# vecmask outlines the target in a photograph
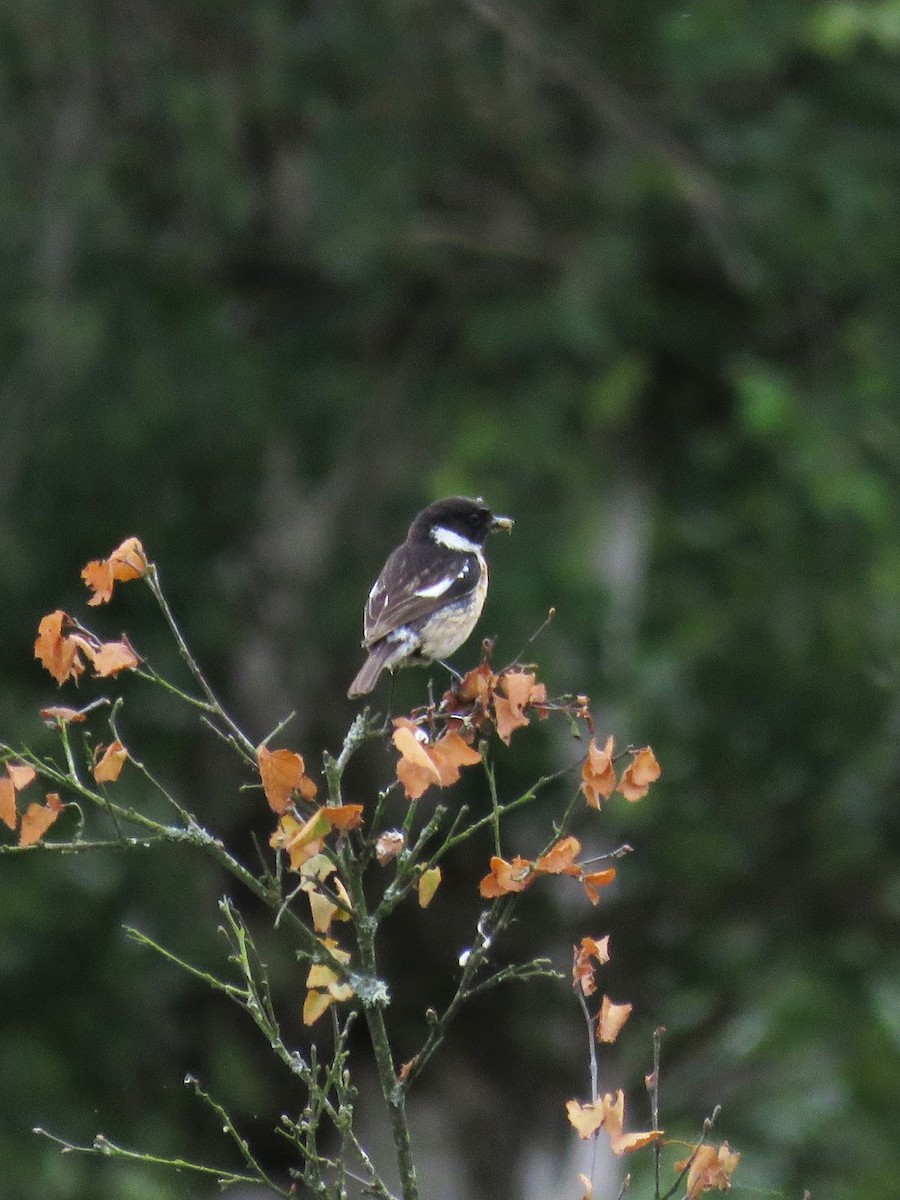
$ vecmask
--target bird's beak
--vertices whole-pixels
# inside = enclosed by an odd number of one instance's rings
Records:
[[[512,530],[514,523],[514,519],[504,516],[495,516],[492,520],[490,528],[493,531],[502,530],[508,532]]]

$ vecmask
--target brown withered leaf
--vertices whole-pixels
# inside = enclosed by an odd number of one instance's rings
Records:
[[[111,599],[115,582],[129,581],[140,577],[146,572],[148,565],[146,554],[139,540],[135,536],[124,540],[111,554],[107,559],[90,561],[81,572],[82,578],[93,594],[87,603],[92,606],[106,603]]]
[[[535,872],[541,874],[580,874],[580,870],[575,864],[575,860],[581,849],[581,843],[573,836],[567,836],[559,841],[546,853],[533,862]]]
[[[17,791],[22,791],[27,787],[35,780],[37,773],[35,769],[29,765],[16,763],[7,763],[6,766],[7,773]]]
[[[699,1145],[694,1152],[693,1161],[689,1158],[675,1162],[675,1170],[680,1173],[690,1164],[687,1181],[687,1200],[696,1200],[703,1192],[714,1190],[725,1191],[730,1188],[732,1176],[740,1159],[740,1154],[731,1150],[726,1141],[717,1149],[707,1144]]]
[[[308,893],[314,930],[319,933],[328,934],[333,921],[349,921],[351,918],[349,897],[345,887],[340,878],[335,878],[334,886],[337,897],[343,902],[344,908],[314,888],[308,889]]]
[[[44,804],[30,803],[22,816],[19,837],[19,846],[26,846],[38,843],[57,819],[64,807],[57,793],[49,793]]]
[[[480,881],[479,890],[483,898],[495,898],[513,892],[522,892],[532,885],[536,878],[534,865],[531,861],[518,856],[509,862],[498,856],[493,856],[490,861],[490,872]]]
[[[352,986],[342,981],[331,967],[324,963],[312,963],[307,974],[306,984],[308,991],[303,1010],[303,1021],[307,1026],[316,1022],[333,1002],[347,1000],[354,994]],[[348,952],[341,949],[333,939],[327,937],[320,939],[321,943],[329,949],[333,957],[342,963],[347,963],[351,957]]]
[[[616,787],[617,779],[613,765],[614,739],[610,734],[602,751],[593,737],[589,743],[588,754],[582,767],[582,788],[587,804],[591,807],[599,809],[601,799],[608,799]]]
[[[15,830],[18,823],[18,814],[15,800],[16,790],[12,779],[7,775],[2,775],[0,779],[0,819],[10,830]]]
[[[50,706],[39,710],[40,715],[49,728],[53,728],[61,724],[86,722],[87,717],[84,711],[65,706]]]
[[[333,828],[348,831],[358,828],[362,823],[364,806],[360,804],[345,804],[347,805],[335,806],[327,805],[320,810],[321,814]]]
[[[332,827],[319,809],[307,821],[301,822],[290,812],[283,813],[269,843],[272,848],[284,850],[288,854],[291,870],[298,872],[303,864],[320,853]]]
[[[396,770],[397,778],[403,785],[407,800],[417,800],[431,786],[447,787],[458,781],[462,767],[481,762],[480,754],[468,744],[460,734],[454,731],[447,731],[433,742],[429,742],[420,729],[408,718],[395,718],[392,740],[400,755]]]
[[[297,791],[306,801],[314,798],[318,789],[314,781],[306,775],[304,761],[301,755],[286,749],[271,751],[263,744],[257,747],[257,757],[263,789],[270,808],[279,815],[285,813],[292,803],[293,792]]]
[[[306,995],[302,1011],[303,1025],[312,1026],[334,1002],[334,998],[328,991],[310,990]]]
[[[608,1113],[604,1128],[609,1137],[612,1151],[618,1156],[632,1152],[654,1142],[658,1142],[663,1135],[663,1130],[628,1133],[624,1133],[624,1092],[620,1089],[614,1097],[608,1094],[602,1099]]]
[[[34,655],[50,673],[60,685],[70,678],[77,678],[85,671],[85,664],[80,655],[80,647],[64,634],[64,629],[74,627],[74,623],[63,610],[57,610],[42,618],[34,648]]]
[[[127,638],[123,635],[122,640],[100,644],[98,648],[89,648],[88,643],[81,643],[82,650],[90,659],[94,674],[97,678],[112,677],[124,670],[131,670],[139,666],[140,660]]]
[[[613,1153],[620,1156],[660,1140],[663,1131],[659,1130],[627,1134],[623,1132],[624,1118],[624,1094],[620,1089],[615,1096],[607,1094],[593,1103],[583,1105],[575,1100],[568,1101],[566,1106],[568,1118],[580,1137],[585,1139],[594,1135],[602,1128],[608,1135]]]
[[[636,752],[630,765],[623,773],[618,788],[625,799],[632,802],[642,799],[647,793],[650,787],[660,776],[661,770],[651,748],[648,746]]]
[[[486,663],[482,664],[468,672],[454,690],[455,696],[465,703],[471,704],[477,702],[485,709],[489,707],[498,678]]]
[[[408,800],[417,800],[432,785],[440,785],[441,781],[440,771],[426,750],[423,742],[417,735],[417,726],[407,718],[397,718],[394,722],[395,728],[391,740],[401,756],[396,769],[397,778],[403,786]]]
[[[580,990],[585,997],[591,996],[596,990],[596,968],[593,964],[603,965],[609,961],[609,934],[598,941],[590,936],[583,937],[578,945],[574,948],[573,963],[573,987]]]
[[[594,1103],[581,1104],[578,1100],[573,1099],[566,1102],[566,1108],[568,1119],[580,1138],[585,1139],[589,1138],[596,1134],[605,1122],[607,1115],[606,1107],[602,1099]]]
[[[599,901],[600,896],[599,889],[609,886],[616,878],[617,872],[615,868],[605,868],[607,869],[582,874],[581,881],[590,902],[595,906]]]
[[[36,772],[34,768],[26,764],[16,763],[6,763],[6,774],[0,777],[0,820],[12,830],[16,829],[18,822],[18,814],[15,797],[17,792],[25,789],[36,779]]]
[[[104,749],[98,747],[99,756],[93,768],[93,775],[96,782],[101,783],[114,782],[118,780],[125,762],[128,757],[128,753],[121,742],[117,739]]]
[[[597,1027],[597,1040],[602,1043],[613,1043],[633,1010],[632,1004],[614,1004],[607,995],[604,995]]]
[[[524,714],[527,707],[546,703],[546,688],[544,684],[535,684],[536,677],[533,673],[517,670],[512,670],[501,674],[494,696],[494,707],[498,736],[508,745],[515,730],[528,724],[530,719]]]
[[[459,733],[448,731],[429,747],[429,755],[439,771],[441,787],[451,786],[459,780],[462,766],[476,765],[482,761],[478,751],[468,744]]]
[[[381,834],[377,840],[375,849],[376,859],[380,866],[384,866],[399,854],[405,848],[406,840],[402,832],[398,830],[390,830]]]

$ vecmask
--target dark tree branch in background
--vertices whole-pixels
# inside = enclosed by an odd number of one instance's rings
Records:
[[[738,237],[733,212],[719,185],[697,160],[696,156],[668,131],[657,123],[615,82],[569,47],[559,43],[522,13],[493,0],[462,0],[463,4],[480,20],[500,34],[505,41],[543,75],[574,94],[610,134],[643,151],[667,165],[680,192],[710,244],[732,285],[742,290],[752,288],[758,279],[759,269]]]

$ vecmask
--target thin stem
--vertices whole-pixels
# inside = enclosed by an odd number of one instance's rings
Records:
[[[403,1200],[418,1200],[418,1186],[405,1107],[405,1094],[394,1069],[392,1052],[384,1015],[385,994],[382,988],[367,988],[363,994],[357,989],[370,1035],[378,1076],[389,1117],[400,1179]],[[375,938],[378,922],[369,912],[360,871],[352,868],[358,865],[349,855],[348,846],[345,853],[345,882],[351,902],[352,916],[362,972],[371,980],[377,979],[377,960]],[[329,787],[333,795],[333,783],[329,779]]]
[[[548,611],[547,615],[538,627],[532,632],[518,652],[509,663],[499,674],[503,674],[518,664],[527,650],[556,616],[556,611],[555,607],[551,607]]]
[[[86,840],[63,842],[54,842],[40,841],[29,845],[5,844],[0,845],[0,854],[43,852],[58,853],[64,855],[93,850],[127,850],[148,849],[168,841],[166,837],[141,838],[119,837],[112,839]]]
[[[485,827],[494,824],[495,818],[502,817],[518,808],[535,800],[539,791],[548,784],[568,774],[574,767],[567,767],[540,778],[525,792],[511,801],[499,805],[498,809],[471,823],[457,833],[451,833],[431,860],[435,863],[451,849],[465,841]]]
[[[408,1089],[443,1042],[448,1028],[462,1006],[478,990],[474,985],[475,977],[485,961],[495,939],[509,923],[514,912],[516,896],[510,895],[498,899],[492,908],[483,913],[477,925],[478,940],[465,957],[462,973],[455,993],[441,1015],[433,1015],[430,1030],[422,1047],[407,1066],[402,1086]]]
[[[186,643],[162,590],[157,565],[149,564],[144,577],[175,639],[180,655],[206,698],[210,709],[229,729],[246,760],[256,765],[256,748],[226,711],[211,687]]]
[[[231,1138],[249,1170],[253,1172],[257,1181],[268,1187],[279,1196],[287,1198],[293,1194],[290,1190],[283,1189],[266,1173],[252,1152],[248,1143],[237,1130],[231,1117],[227,1110],[202,1088],[195,1077],[188,1074],[185,1078],[185,1084],[191,1087],[197,1096],[208,1105],[221,1123],[223,1132]]]
[[[260,1183],[258,1176],[208,1166],[179,1158],[170,1158],[149,1153],[129,1150],[112,1142],[102,1134],[97,1133],[91,1145],[74,1144],[39,1127],[35,1127],[33,1132],[52,1141],[61,1147],[64,1152],[89,1154],[140,1162],[144,1164],[162,1166],[178,1171],[189,1171],[196,1174],[214,1177],[222,1189],[239,1183],[256,1184]],[[289,1192],[279,1189],[277,1194],[288,1198]]]
[[[160,686],[182,701],[207,713],[213,713],[217,711],[215,706],[206,700],[201,699],[186,692],[173,684],[160,674],[144,658],[142,666],[134,669],[133,674],[146,681]]]
[[[661,1051],[661,1044],[662,1036],[665,1032],[665,1027],[659,1026],[653,1032],[653,1068],[647,1084],[650,1095],[651,1105],[652,1130],[658,1135],[659,1131],[659,1094]],[[655,1185],[654,1196],[655,1200],[660,1200],[660,1170],[661,1148],[659,1136],[654,1139],[655,1173]]]
[[[72,780],[78,782],[79,778],[69,740],[67,723],[61,723],[58,727],[61,741],[69,774]]]
[[[575,989],[586,1022],[588,1038],[591,1088],[591,1098],[593,1105],[599,1101],[599,1075],[598,1060],[596,1048],[595,1021],[590,1012],[586,998],[580,986]],[[590,1178],[595,1179],[598,1140],[595,1136],[592,1141],[591,1157]]]
[[[494,853],[497,857],[501,857],[500,828],[501,807],[497,791],[495,771],[493,765],[487,757],[487,746],[483,743],[480,748],[482,761],[488,784],[491,803],[491,824],[494,848]]]
[[[706,1143],[713,1128],[715,1122],[722,1108],[718,1104],[709,1117],[705,1118],[701,1137],[691,1153],[678,1177],[668,1191],[659,1200],[670,1200],[679,1190],[682,1183],[695,1160],[700,1148]]]

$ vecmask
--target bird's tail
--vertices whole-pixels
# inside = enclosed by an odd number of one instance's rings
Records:
[[[398,647],[386,638],[376,643],[370,650],[368,657],[352,683],[348,691],[348,697],[352,699],[370,693],[374,688],[382,671],[398,654]]]

